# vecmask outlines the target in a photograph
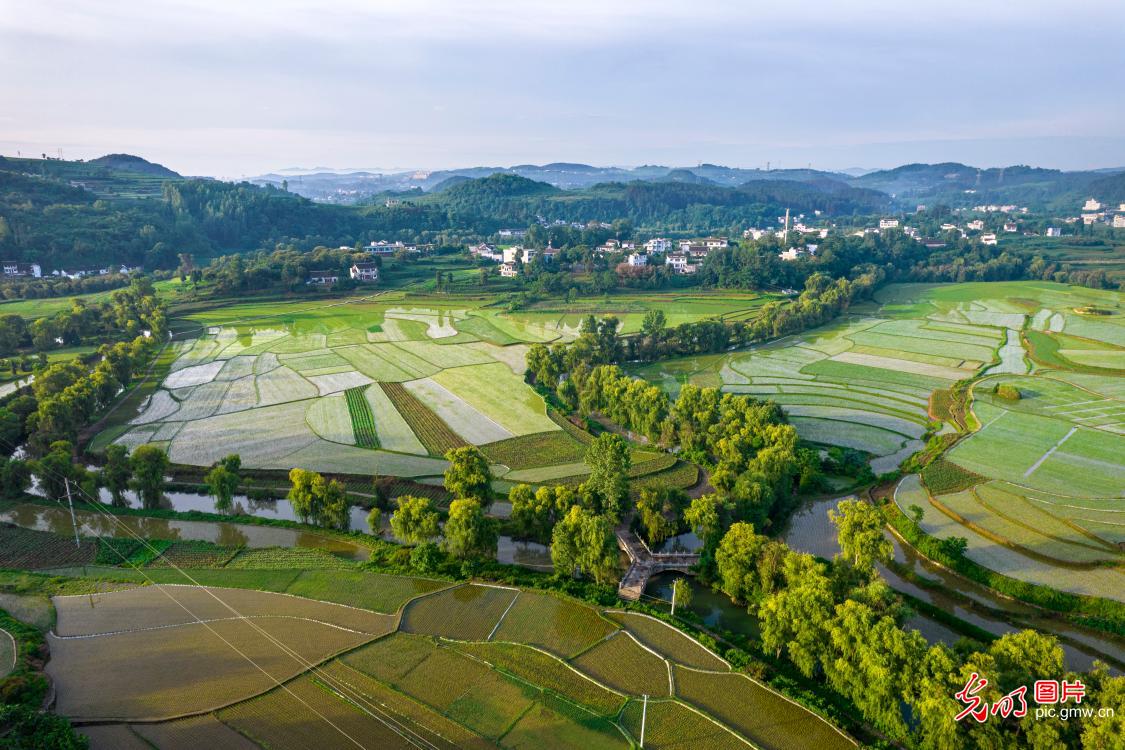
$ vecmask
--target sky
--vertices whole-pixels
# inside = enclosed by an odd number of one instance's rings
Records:
[[[185,174],[236,178],[291,167],[432,169],[568,161],[607,165],[715,163],[743,167],[883,168],[911,162],[959,161],[985,167],[1022,163],[1064,169],[1125,166],[1125,98],[1119,87],[1125,64],[1125,2],[1110,0],[1065,3],[1054,0],[787,0],[783,2],[708,0],[551,0],[268,0],[0,0],[0,153],[90,158],[113,152],[135,153]]]

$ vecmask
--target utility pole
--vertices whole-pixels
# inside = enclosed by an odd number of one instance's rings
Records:
[[[672,592],[671,616],[675,617],[677,587],[673,581]]]
[[[642,722],[640,736],[640,748],[643,750],[644,744],[645,728],[647,713],[647,694],[643,695]]]
[[[68,478],[64,478],[64,482],[71,516],[72,520],[72,524],[74,531],[76,547],[80,547],[80,544],[75,513]]]

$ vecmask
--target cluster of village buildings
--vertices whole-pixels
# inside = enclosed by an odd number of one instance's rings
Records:
[[[714,249],[729,247],[729,240],[724,237],[708,237],[703,239],[675,240],[664,238],[653,238],[643,243],[627,240],[611,239],[594,249],[597,254],[612,257],[620,257],[620,262],[631,267],[648,267],[655,256],[662,256],[664,264],[678,274],[694,274],[703,258]],[[487,242],[470,247],[470,252],[479,259],[500,263],[499,273],[504,277],[517,277],[521,271],[521,267],[539,258],[543,263],[553,263],[559,251],[550,245],[542,250],[516,245],[502,248]]]
[[[45,275],[40,264],[15,261],[0,261],[0,275],[6,278],[63,278],[73,280],[92,277],[104,276],[116,273],[126,275],[141,270],[140,266],[119,265],[89,268],[82,268],[73,270],[57,269]]]
[[[1084,203],[1080,216],[1066,219],[1067,223],[1075,223],[1079,221],[1086,225],[1105,223],[1109,224],[1116,229],[1125,229],[1125,203],[1120,203],[1116,210],[1112,210],[1095,199],[1091,198]]]

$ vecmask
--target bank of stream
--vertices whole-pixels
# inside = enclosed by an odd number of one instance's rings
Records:
[[[1089,670],[1095,660],[1105,661],[1118,673],[1125,665],[1125,643],[1111,635],[1074,626],[1050,617],[1036,608],[1002,596],[930,562],[887,532],[894,548],[894,559],[898,565],[937,585],[923,587],[906,579],[886,566],[878,565],[878,572],[891,587],[996,636],[1000,636],[1030,627],[1059,637],[1068,669]],[[839,552],[836,529],[826,514],[847,496],[810,502],[793,514],[780,538],[793,549],[831,560]],[[693,600],[690,608],[707,626],[754,635],[758,624],[745,608],[732,603],[729,598],[692,580]],[[905,625],[919,631],[930,643],[941,642],[951,645],[963,636],[953,626],[917,610]],[[662,574],[651,578],[645,594],[669,602],[672,583],[680,574]]]

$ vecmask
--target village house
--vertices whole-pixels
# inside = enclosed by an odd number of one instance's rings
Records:
[[[519,245],[514,245],[502,249],[502,259],[504,263],[510,264],[514,263],[522,257],[523,253],[523,247]]]
[[[648,256],[643,253],[637,253],[636,252],[628,254],[627,261],[628,265],[634,267],[640,267],[647,266],[648,260]]]
[[[651,238],[644,245],[646,252],[650,253],[667,253],[673,248],[673,243],[666,238]]]
[[[773,233],[773,230],[749,228],[743,231],[743,237],[754,240],[758,240],[765,236]]]
[[[1018,230],[1016,223],[1012,222],[1006,222],[1003,226],[1004,232],[1011,233],[1017,232]]]
[[[816,244],[810,244],[803,248],[796,247],[792,247],[778,254],[779,259],[786,261],[792,261],[807,255],[811,257],[815,256],[818,248]]]
[[[517,264],[513,262],[503,262],[499,268],[501,276],[507,278],[513,278],[519,275],[519,268]]]
[[[982,244],[987,245],[996,245],[998,241],[996,233],[986,233],[981,235],[980,240]]]
[[[537,256],[539,251],[534,248],[526,248],[522,250],[521,259],[522,263],[526,265],[531,263]]]
[[[1102,210],[1102,204],[1094,198],[1088,198],[1085,203],[1082,210],[1085,212],[1097,212]]]
[[[523,238],[527,233],[527,229],[500,229],[497,235],[502,238]]]
[[[1055,227],[1048,227],[1046,230],[1046,237],[1061,237],[1062,233],[1061,228]]]
[[[478,258],[498,262],[503,262],[503,253],[493,245],[486,243],[483,243],[469,248],[471,254]]]
[[[880,219],[879,224],[879,228],[880,230],[896,228],[899,227],[899,219]]]
[[[555,248],[549,243],[548,247],[543,250],[540,256],[545,263],[552,263],[556,260],[559,250]]]
[[[364,282],[373,282],[379,280],[379,268],[377,264],[373,262],[361,262],[359,263],[354,263],[349,270],[349,275],[351,279]]]
[[[729,239],[725,237],[707,237],[702,240],[703,244],[707,247],[708,250],[725,248],[729,246]]]
[[[967,229],[973,231],[983,231],[984,227],[984,223],[983,220],[978,219],[970,221],[966,225]]]
[[[363,248],[365,251],[373,255],[384,256],[389,256],[394,254],[399,250],[406,249],[402,242],[373,241]]]
[[[41,266],[36,263],[27,263],[15,261],[2,261],[1,263],[3,276],[12,277],[29,277],[40,278],[42,274]]]
[[[1112,223],[1112,227],[1116,229],[1125,228],[1125,214],[1118,214],[1113,217]]]
[[[1084,225],[1092,225],[1103,220],[1105,214],[1099,213],[1084,213],[1081,215],[1081,219]]]
[[[306,283],[309,285],[319,285],[323,286],[327,285],[336,284],[339,280],[339,271],[319,270],[317,271],[310,271]]]

